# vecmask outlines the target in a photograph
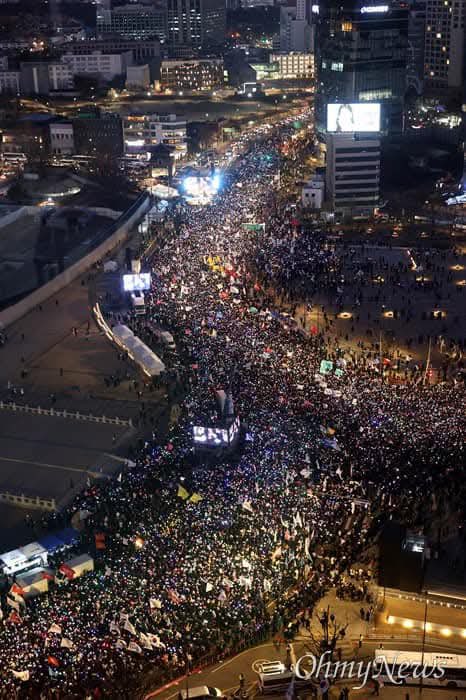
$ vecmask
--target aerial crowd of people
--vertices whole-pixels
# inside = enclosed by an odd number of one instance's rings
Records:
[[[279,311],[260,280],[279,280],[282,293],[296,283],[292,254],[302,246],[297,237],[299,224],[278,200],[271,180],[280,163],[279,146],[295,137],[293,122],[286,120],[250,143],[225,176],[225,186],[210,206],[186,208],[179,229],[151,254],[153,285],[147,300],[147,317],[173,332],[187,387],[178,422],[165,437],[146,442],[120,477],[87,487],[69,506],[69,517],[78,510],[86,514],[81,549],[96,556],[96,571],[62,585],[16,609],[4,605],[0,633],[0,696],[33,698],[134,697],[207,659],[233,653],[292,624],[304,609],[309,614],[321,596],[358,562],[373,570],[369,546],[383,522],[392,517],[421,529],[444,502],[461,502],[463,485],[464,386],[444,383],[436,386],[389,385],[373,368],[354,362],[336,348],[329,357],[321,331],[306,333]],[[193,448],[193,427],[218,421],[216,392],[222,388],[231,396],[243,430],[236,450],[201,454]],[[314,284],[333,284],[338,262],[321,235],[305,246],[307,262],[297,276],[308,274],[313,259]],[[105,534],[105,549],[94,550],[94,533]],[[253,230],[244,223],[266,223]]]

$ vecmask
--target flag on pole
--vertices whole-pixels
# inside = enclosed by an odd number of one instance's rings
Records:
[[[28,681],[30,677],[30,673],[28,670],[24,671],[20,671],[12,670],[12,673],[14,677],[22,681]]]
[[[140,654],[142,654],[142,650],[141,648],[136,642],[132,641],[128,644],[127,650],[132,652]]]
[[[158,610],[162,608],[162,602],[158,599],[154,598],[150,598],[149,603],[151,611],[152,610]]]
[[[74,645],[72,641],[70,639],[63,637],[61,640],[60,646],[63,648],[68,648],[66,649],[72,650],[74,649]]]
[[[75,573],[73,569],[67,565],[66,564],[62,564],[59,568],[59,572],[65,576],[68,580],[72,580],[75,576]]]
[[[10,614],[7,621],[11,622],[15,624],[21,624],[22,620],[21,616],[19,614],[16,610],[13,610]]]
[[[149,637],[145,634],[144,633],[140,633],[140,640],[143,647],[149,650],[153,650],[153,647]]]
[[[184,500],[184,501],[188,499],[190,495],[189,493],[183,486],[179,485],[178,486],[177,496]]]
[[[135,636],[137,636],[137,632],[133,624],[128,620],[126,620],[123,626],[123,629],[127,631],[131,634]]]
[[[53,623],[48,630],[48,634],[60,634],[62,633],[62,629],[58,624],[54,623]]]
[[[245,500],[242,504],[243,511],[244,510],[248,511],[246,512],[254,513],[254,511],[250,501],[249,500]]]
[[[20,607],[19,603],[15,600],[9,597],[7,597],[6,602],[8,606],[9,606],[18,612],[20,611]]]
[[[193,493],[189,499],[189,502],[196,504],[203,500],[203,496],[197,493]]]
[[[24,597],[24,590],[19,586],[15,583],[13,583],[11,587],[9,592],[14,595],[18,595],[22,597]]]

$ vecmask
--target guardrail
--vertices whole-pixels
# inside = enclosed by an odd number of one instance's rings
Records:
[[[28,496],[24,494],[17,494],[6,491],[4,492],[0,492],[0,502],[17,507],[50,511],[56,511],[56,500],[53,498],[34,496]]]
[[[77,411],[58,410],[53,408],[32,407],[32,406],[0,401],[0,410],[10,410],[14,412],[30,413],[36,415],[42,415],[52,417],[70,418],[76,420],[130,427],[133,427],[133,422],[131,418],[125,419],[117,417],[97,416],[90,414],[83,414]]]

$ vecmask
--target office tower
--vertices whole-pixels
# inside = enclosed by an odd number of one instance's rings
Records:
[[[438,91],[458,90],[462,88],[464,79],[465,7],[465,0],[426,0],[426,27],[425,36],[424,77],[426,87]]]
[[[280,51],[284,53],[297,52],[313,52],[313,29],[308,21],[306,9],[306,2],[303,0],[297,0],[297,4],[292,6],[284,5],[280,7]]]
[[[162,41],[166,39],[167,31],[167,20],[166,7],[162,4],[145,5],[140,4],[124,5],[109,9],[97,8],[97,15],[96,28],[98,36],[103,38],[107,35],[117,35],[129,40],[145,40],[156,37]]]
[[[351,133],[345,134],[327,134],[326,192],[328,201],[332,210],[338,215],[344,216],[365,215],[372,215],[379,202],[380,166],[380,140],[378,136],[374,138],[363,137],[359,138],[357,134]]]
[[[226,8],[224,0],[168,0],[167,6],[168,20],[168,40],[171,47],[176,51],[177,47],[181,49],[191,49],[195,51],[202,49],[213,49],[223,46],[225,40],[226,24]]]
[[[406,68],[408,41],[408,14],[406,9],[397,9],[384,5],[363,5],[355,0],[331,0],[320,6],[317,36],[317,57],[316,61],[318,93],[316,99],[316,115],[319,126],[325,130],[326,105],[330,102],[342,103],[365,102],[380,102],[382,106],[382,129],[391,134],[401,132],[404,96],[406,88]]]
[[[426,16],[426,7],[425,0],[418,0],[409,8],[408,27],[408,50],[406,75],[407,87],[415,90],[419,96],[422,92],[423,88],[424,70],[424,50],[425,38]]]

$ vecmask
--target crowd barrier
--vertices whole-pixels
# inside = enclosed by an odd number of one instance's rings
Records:
[[[13,402],[8,402],[0,401],[0,409],[16,412],[28,413],[36,415],[43,415],[53,417],[71,418],[71,419],[129,427],[133,427],[133,423],[131,418],[125,419],[117,417],[97,416],[90,414],[84,414],[77,411],[68,411],[65,409],[61,410],[52,408],[33,407],[28,405],[17,404]]]
[[[4,492],[0,492],[0,502],[6,504],[17,507],[32,509],[37,509],[43,511],[56,511],[56,502],[54,498],[41,497],[37,496],[27,496],[23,494],[17,494],[6,491]]]

